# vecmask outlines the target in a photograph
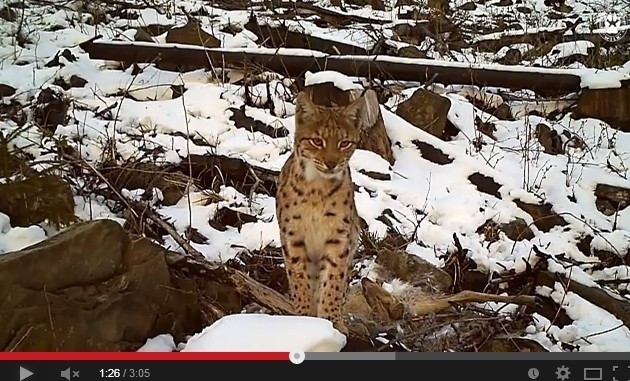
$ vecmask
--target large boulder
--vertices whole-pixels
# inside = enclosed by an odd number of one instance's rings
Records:
[[[451,104],[449,99],[440,95],[425,89],[418,89],[413,93],[411,97],[399,104],[396,110],[396,114],[408,122],[421,129],[439,138],[443,138],[447,125],[448,120],[447,117]]]
[[[200,325],[199,303],[193,293],[178,289],[177,281],[171,277],[165,258],[166,250],[144,238],[131,239],[119,224],[111,220],[96,220],[74,225],[58,235],[23,250],[0,255],[0,351],[109,351],[136,350],[150,337],[167,332],[179,340],[185,335],[196,331]]]

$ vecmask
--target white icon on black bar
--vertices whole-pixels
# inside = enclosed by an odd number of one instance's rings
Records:
[[[602,368],[584,368],[583,375],[583,380],[586,381],[602,381],[603,379],[603,372]]]
[[[557,367],[556,374],[556,376],[558,380],[565,381],[569,380],[570,374],[571,374],[570,369],[566,366],[562,365],[562,366]]]
[[[71,381],[72,378],[79,378],[79,371],[74,370],[73,372],[70,367],[66,369],[61,371],[60,373],[60,377],[63,378],[68,381]]]
[[[292,363],[295,364],[301,364],[305,359],[305,353],[302,351],[298,351],[300,350],[296,351],[290,352],[289,358]]]
[[[527,373],[530,380],[535,380],[539,377],[540,373],[538,369],[536,368],[530,368]]]
[[[61,371],[60,373],[60,377],[66,379],[64,380],[70,381],[71,379],[71,369],[69,368],[66,369]]]
[[[19,380],[22,381],[28,378],[34,374],[34,373],[20,366],[19,369]]]

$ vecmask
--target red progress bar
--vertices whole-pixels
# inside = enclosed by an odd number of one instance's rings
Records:
[[[17,360],[26,361],[30,360],[43,361],[53,361],[57,360],[76,361],[226,361],[233,360],[264,361],[289,361],[289,352],[0,352],[0,361],[8,361]]]

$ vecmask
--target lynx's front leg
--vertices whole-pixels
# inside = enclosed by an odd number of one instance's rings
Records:
[[[351,248],[350,244],[346,240],[330,239],[326,243],[326,255],[322,258],[321,263],[319,282],[319,294],[317,310],[318,316],[329,320],[333,323],[334,327],[344,334],[348,334],[342,315],[348,283]]]
[[[304,241],[295,239],[296,240],[287,240],[286,244],[283,248],[284,256],[285,269],[287,273],[291,298],[296,315],[309,316],[315,316],[317,312],[315,303],[314,294],[315,291],[312,285],[312,280],[310,279],[311,273],[308,268],[309,260],[305,246]]]

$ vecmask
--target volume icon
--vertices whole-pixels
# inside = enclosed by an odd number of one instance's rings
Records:
[[[71,379],[71,369],[69,368],[66,369],[61,371],[60,373],[60,377],[68,381],[72,380]]]

